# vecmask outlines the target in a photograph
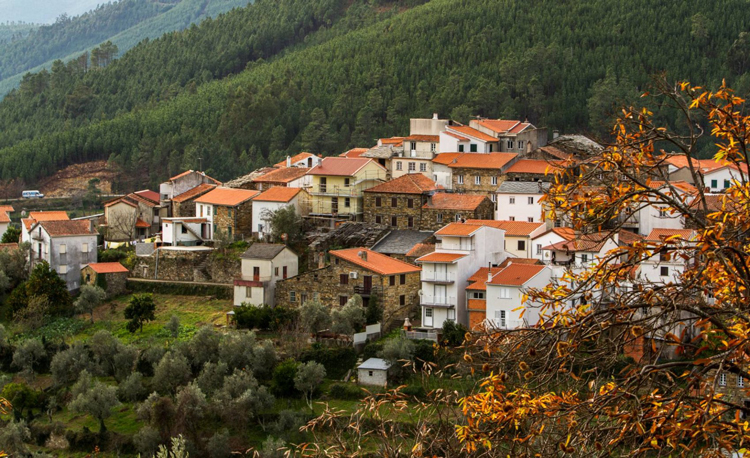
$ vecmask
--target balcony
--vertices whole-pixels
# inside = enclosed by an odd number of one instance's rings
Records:
[[[441,307],[446,308],[451,307],[455,307],[456,303],[456,297],[448,296],[431,296],[423,295],[420,300],[420,305],[424,306],[433,307]]]
[[[442,243],[436,243],[436,251],[475,251],[475,246],[473,243],[469,245],[458,245],[460,246],[452,245],[446,245]]]
[[[37,231],[31,233],[31,237],[33,240],[42,241],[44,240],[42,234]]]
[[[528,327],[527,323],[523,320],[515,320],[493,319],[487,319],[485,321],[487,328],[491,330],[508,330],[519,329]]]
[[[421,273],[421,281],[426,282],[441,283],[445,283],[447,284],[455,282],[455,274],[451,272],[423,271]]]
[[[365,297],[373,295],[371,294],[376,294],[382,297],[382,288],[379,286],[373,286],[355,285],[354,288],[354,292],[359,295]]]
[[[362,190],[351,186],[346,187],[336,186],[322,184],[315,187],[311,187],[310,194],[319,196],[348,197],[361,197],[362,193]]]

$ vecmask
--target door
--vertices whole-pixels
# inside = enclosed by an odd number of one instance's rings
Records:
[[[256,267],[253,267],[253,281],[260,281],[260,269],[257,265]]]
[[[447,281],[448,274],[447,273],[447,264],[435,264],[435,280],[438,281]]]
[[[433,325],[433,309],[431,308],[425,308],[424,313],[424,326],[427,327],[432,327]]]
[[[364,285],[364,293],[368,295],[371,291],[372,287],[372,276],[365,276],[363,277]]]
[[[327,178],[325,177],[321,177],[320,180],[320,192],[324,193],[326,192],[327,184]]]
[[[282,270],[283,278],[283,279],[287,279],[287,266],[283,266]]]
[[[447,304],[446,289],[446,285],[434,285],[434,303],[436,304],[443,305]]]

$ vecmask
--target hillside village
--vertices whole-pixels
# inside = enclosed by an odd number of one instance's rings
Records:
[[[354,148],[337,156],[322,157],[304,152],[225,183],[192,169],[163,181],[158,191],[142,190],[106,201],[102,217],[69,220],[65,211],[33,212],[21,220],[21,242],[28,242],[32,262],[46,260],[74,293],[92,275],[81,275],[82,269],[128,271],[129,280],[145,279],[166,282],[198,282],[233,287],[234,305],[297,307],[312,299],[332,308],[343,306],[355,295],[361,296],[366,307],[371,296],[378,296],[384,311],[383,326],[389,330],[404,324],[435,339],[446,321],[458,322],[471,330],[488,328],[511,329],[537,325],[538,317],[534,304],[523,303],[524,289],[541,287],[563,276],[567,268],[578,272],[593,265],[613,247],[679,237],[686,245],[695,241],[696,233],[665,207],[645,204],[624,217],[619,233],[576,233],[565,220],[548,220],[549,202],[543,198],[558,170],[573,167],[600,152],[602,147],[584,136],[552,134],[525,121],[476,119],[465,125],[433,115],[432,119],[411,119],[408,136],[379,139],[372,147]],[[702,182],[696,183],[688,171],[686,156],[665,156],[661,176],[652,176],[651,185],[690,200],[701,186],[709,195],[718,195],[745,171],[710,160],[699,160]],[[277,210],[291,207],[305,221],[304,253],[296,252],[273,232],[271,219]],[[631,281],[656,284],[678,278],[688,260],[663,256],[639,265]],[[110,248],[134,245],[138,261],[129,269],[97,263],[97,244]],[[216,246],[242,240],[253,243],[236,262],[210,269],[210,255]],[[0,224],[9,225],[8,213],[0,213]]]

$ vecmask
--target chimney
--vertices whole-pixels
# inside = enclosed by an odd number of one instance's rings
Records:
[[[362,250],[358,252],[358,256],[364,261],[366,262],[367,260],[367,252],[364,250]]]
[[[403,329],[406,331],[411,331],[412,329],[412,325],[408,317],[406,317],[403,325]]]
[[[553,130],[553,140],[558,138],[559,136],[559,131],[557,130]]]
[[[432,118],[433,120],[437,120],[439,119],[438,114],[439,113],[433,113],[433,117]]]
[[[287,156],[286,161],[286,165],[287,167],[291,167],[291,157],[289,156]]]

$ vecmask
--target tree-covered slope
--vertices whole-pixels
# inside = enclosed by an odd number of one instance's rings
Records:
[[[750,60],[750,46],[738,38],[750,22],[750,12],[742,0],[672,2],[667,0],[598,1],[434,0],[410,9],[392,9],[388,3],[334,0],[266,0],[188,29],[138,46],[105,69],[84,73],[72,64],[30,77],[0,104],[0,176],[5,179],[17,177],[30,181],[69,163],[108,157],[149,185],[184,167],[196,167],[199,156],[209,172],[224,180],[301,148],[331,155],[353,145],[369,146],[380,136],[405,133],[409,117],[428,116],[434,112],[464,120],[473,115],[527,118],[534,123],[567,131],[590,131],[605,115],[614,100],[631,97],[647,86],[653,74],[666,71],[671,79],[689,79],[710,85],[726,77],[738,88],[750,87],[745,70]]]
[[[32,31],[40,26],[39,24],[19,22],[7,22],[5,23],[0,23],[0,49],[6,43],[22,39]]]
[[[55,59],[70,60],[105,41],[112,41],[122,53],[146,38],[152,39],[172,31],[181,30],[208,17],[214,17],[235,7],[247,5],[250,0],[121,0],[100,5],[95,10],[74,18],[63,16],[53,24],[38,27],[21,39],[9,40],[0,44],[0,94],[4,94],[18,85],[24,72],[31,71],[37,72],[50,67]]]

